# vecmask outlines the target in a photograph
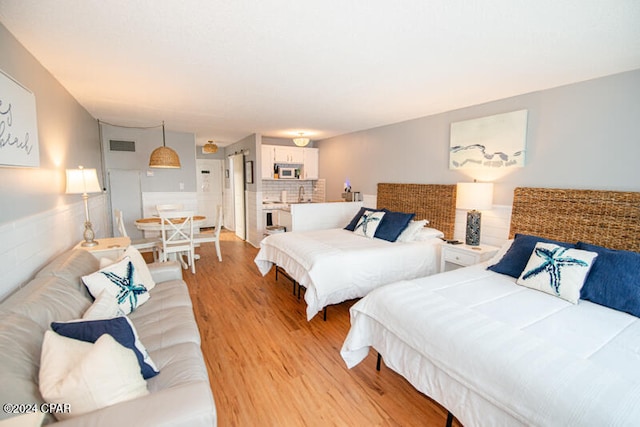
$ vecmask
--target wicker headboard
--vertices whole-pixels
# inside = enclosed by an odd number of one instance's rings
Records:
[[[456,185],[418,184],[379,183],[377,189],[377,209],[385,208],[389,210],[412,213],[416,213],[415,220],[424,219],[429,220],[429,227],[435,228],[443,232],[448,239],[453,239],[456,209]]]
[[[514,199],[511,219],[510,238],[516,233],[530,234],[557,240],[571,242],[582,241],[615,249],[622,249],[640,252],[640,192],[627,192],[588,190],[531,188],[523,187],[514,189]]]

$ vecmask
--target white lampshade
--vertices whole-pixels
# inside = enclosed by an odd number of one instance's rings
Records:
[[[487,210],[492,208],[493,198],[493,183],[480,183],[475,182],[471,183],[457,183],[456,207],[459,209],[476,210]]]
[[[101,192],[102,190],[99,184],[96,169],[85,169],[81,167],[78,169],[66,169],[66,194],[81,194]]]

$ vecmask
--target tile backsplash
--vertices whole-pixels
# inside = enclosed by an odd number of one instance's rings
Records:
[[[321,179],[313,181],[305,180],[281,180],[262,180],[262,196],[264,201],[281,201],[282,190],[287,192],[287,198],[286,202],[297,202],[300,189],[301,186],[304,191],[303,200],[311,200],[314,202],[324,202],[326,193],[325,190],[325,180]]]

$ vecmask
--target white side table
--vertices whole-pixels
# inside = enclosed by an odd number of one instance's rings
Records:
[[[115,237],[113,238],[107,238],[95,239],[98,243],[98,245],[86,247],[81,246],[82,242],[78,243],[73,249],[82,249],[88,251],[97,258],[107,258],[115,260],[122,256],[124,252],[131,243],[130,237]]]
[[[449,271],[458,268],[473,265],[490,259],[500,248],[482,244],[478,246],[469,246],[465,244],[451,245],[453,244],[442,243],[441,257],[440,272]]]

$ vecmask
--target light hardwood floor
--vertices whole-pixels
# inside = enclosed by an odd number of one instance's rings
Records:
[[[327,322],[319,315],[307,323],[304,302],[292,295],[292,283],[281,275],[276,283],[273,269],[265,278],[260,275],[253,261],[258,250],[224,230],[221,235],[222,263],[218,262],[213,244],[205,244],[196,251],[201,254],[195,275],[183,269],[183,275],[189,287],[202,339],[202,347],[218,412],[218,426],[445,426],[446,410],[413,388],[406,380],[383,365],[380,373],[375,370],[376,356],[374,350],[358,367],[348,370],[338,353],[349,329],[349,308],[355,301],[329,307]]]

